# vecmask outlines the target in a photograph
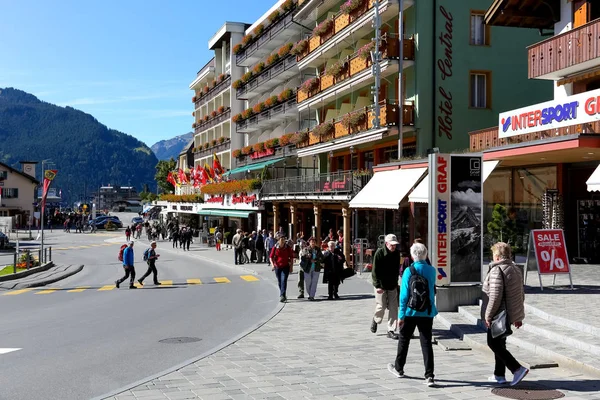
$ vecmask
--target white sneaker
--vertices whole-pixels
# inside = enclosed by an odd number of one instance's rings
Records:
[[[491,382],[493,382],[499,384],[504,384],[508,383],[504,376],[501,376],[493,375],[489,377],[488,376],[488,381]]]
[[[514,386],[521,382],[528,373],[529,371],[530,370],[524,367],[520,367],[514,374],[513,380],[512,381],[510,385]]]
[[[429,378],[425,378],[425,380],[424,384],[428,386],[428,387],[432,387],[436,385],[435,384],[434,378],[430,377]]]
[[[393,374],[395,377],[399,378],[403,378],[404,376],[404,372],[402,371],[398,371],[395,369],[395,365],[391,363],[390,362],[387,366],[389,372]]]

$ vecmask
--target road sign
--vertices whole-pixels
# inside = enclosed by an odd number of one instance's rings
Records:
[[[559,229],[542,229],[540,230],[532,230],[530,235],[528,253],[525,269],[525,281],[526,283],[527,271],[533,270],[537,270],[540,282],[540,288],[543,290],[541,275],[554,275],[553,285],[558,274],[568,274],[572,290],[573,288],[569,262],[563,230]]]

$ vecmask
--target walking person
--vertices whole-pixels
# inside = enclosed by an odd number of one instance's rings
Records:
[[[131,230],[130,226],[127,226],[126,231],[125,229],[126,241],[128,241],[128,243],[131,239]]]
[[[399,243],[395,234],[389,234],[385,236],[385,242],[383,247],[378,249],[373,257],[372,268],[372,280],[375,290],[376,307],[373,319],[371,325],[371,332],[376,334],[378,325],[382,322],[386,308],[388,312],[387,334],[389,338],[398,340],[398,336],[395,332],[397,324],[398,302],[398,283],[400,263],[400,253],[397,248]]]
[[[398,323],[400,330],[400,334],[396,359],[394,364],[388,364],[388,369],[395,377],[403,377],[410,341],[416,327],[418,327],[425,369],[425,384],[431,387],[435,385],[434,376],[434,356],[432,342],[432,334],[433,318],[438,314],[435,302],[435,291],[436,269],[427,262],[427,248],[422,243],[414,243],[409,250],[414,263],[405,270],[402,277],[398,316]]]
[[[301,263],[300,266],[304,272],[304,278],[309,301],[314,301],[316,293],[320,272],[322,268],[323,254],[319,246],[318,246],[316,238],[312,237],[309,240],[309,246],[303,249],[300,254]]]
[[[300,260],[300,252],[307,246],[306,239],[305,241],[302,232],[298,232],[296,242],[296,253],[299,260]],[[298,278],[298,290],[299,294],[297,298],[302,300],[304,297],[304,271],[299,267]]]
[[[264,251],[265,251],[265,247],[263,235],[262,236],[260,232],[256,235],[255,247],[256,251],[256,262],[258,263],[262,263]]]
[[[134,242],[129,240],[128,245],[123,252],[123,267],[125,271],[125,275],[120,279],[115,282],[117,288],[119,288],[120,284],[130,277],[130,289],[138,289],[134,284],[135,280],[134,257],[134,252],[133,250]]]
[[[172,234],[172,246],[173,248],[177,248],[178,247],[179,239],[179,233],[178,229],[174,229],[173,233]]]
[[[338,294],[339,285],[342,280],[342,276],[344,268],[344,264],[346,261],[345,257],[341,249],[335,245],[338,243],[334,241],[329,241],[328,248],[323,254],[324,260],[323,259],[324,270],[323,283],[328,283],[328,299],[331,300],[335,298],[336,300],[340,298]]]
[[[217,228],[216,232],[215,233],[215,246],[217,251],[221,251],[221,244],[223,239],[223,235],[219,229]]]
[[[262,229],[262,235],[264,243],[265,249],[263,256],[263,260],[260,262],[268,263],[269,261],[270,251],[272,247],[270,249],[268,246],[269,234],[266,229]]]
[[[156,253],[156,249],[157,245],[156,241],[151,241],[150,247],[147,251],[147,260],[148,268],[144,275],[138,280],[139,284],[142,285],[145,278],[149,276],[152,272],[153,276],[153,281],[155,285],[161,285],[157,278],[156,260],[161,256]]]
[[[232,239],[232,245],[234,249],[234,257],[235,265],[241,264],[242,242],[243,237],[242,236],[242,231],[241,229],[237,229],[235,234]]]
[[[188,228],[185,233],[184,241],[184,245],[188,252],[189,250],[190,252],[190,246],[193,239],[193,233],[191,228]]]
[[[511,335],[510,324],[519,329],[525,316],[523,279],[521,271],[512,260],[510,246],[503,242],[498,242],[492,246],[493,261],[490,265],[482,286],[483,297],[482,295],[481,317],[488,329],[487,334],[487,341],[488,345],[495,355],[495,362],[494,375],[487,380],[501,384],[508,383],[505,376],[506,368],[510,370],[513,375],[511,387],[521,382],[530,370],[522,366],[506,348],[506,336]],[[494,337],[491,327],[493,319],[502,311],[506,311],[508,324],[508,332],[504,335]]]
[[[287,245],[286,238],[283,234],[278,236],[278,241],[272,249],[269,256],[272,268],[272,271],[275,271],[280,290],[280,302],[286,302],[287,298],[286,294],[287,288],[287,282],[289,275],[293,270],[293,249]]]

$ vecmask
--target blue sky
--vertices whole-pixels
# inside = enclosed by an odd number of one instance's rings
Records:
[[[97,1],[63,0],[18,1],[0,0],[2,19],[0,26],[0,87],[14,87],[32,93],[42,100],[64,106],[68,105],[91,114],[107,126],[132,135],[150,145],[158,141],[191,131],[193,105],[190,100],[194,93],[188,88],[197,72],[211,57],[207,44],[210,37],[228,20],[252,23],[274,4],[276,0],[194,0],[161,1],[157,0],[109,0]]]

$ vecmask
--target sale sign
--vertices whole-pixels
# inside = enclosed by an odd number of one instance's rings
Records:
[[[540,274],[561,274],[570,272],[569,263],[563,230],[557,229],[549,229],[545,230],[533,230],[532,232],[536,258],[538,266],[538,270]]]

